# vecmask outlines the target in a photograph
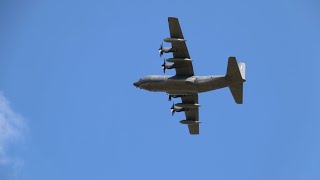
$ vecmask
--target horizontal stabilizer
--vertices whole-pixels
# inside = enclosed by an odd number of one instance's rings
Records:
[[[236,103],[238,104],[242,104],[243,102],[243,83],[235,85],[230,85],[229,88]]]
[[[227,70],[226,79],[228,79],[230,84],[229,87],[230,90],[234,99],[237,104],[242,104],[243,102],[243,82],[245,82],[245,63],[240,63],[238,64],[235,57],[229,57],[228,62]]]
[[[234,81],[241,81],[242,83],[242,79],[243,80],[240,72],[239,67],[238,65],[235,57],[229,57],[228,62],[226,77],[231,80]]]

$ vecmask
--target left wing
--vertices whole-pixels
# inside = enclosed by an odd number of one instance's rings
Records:
[[[191,134],[199,134],[199,109],[197,108],[192,108],[187,111],[185,111],[186,120],[191,121],[195,121],[195,123],[193,124],[188,124],[189,132]],[[181,97],[183,105],[184,104],[198,104],[198,94],[192,94],[187,96]]]
[[[178,18],[172,17],[168,18],[170,34],[170,38],[165,39],[166,42],[170,42],[172,44],[173,54],[173,58],[176,59],[182,59],[174,62],[174,64],[176,71],[176,75],[179,76],[185,76],[189,77],[194,75],[193,67],[192,65],[192,61],[183,59],[190,59],[190,57],[182,31],[179,23]]]

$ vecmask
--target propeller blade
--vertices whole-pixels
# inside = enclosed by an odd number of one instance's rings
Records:
[[[160,45],[159,51],[160,55],[161,58],[163,54],[163,49],[164,51],[163,46],[163,41]]]
[[[163,43],[161,43],[160,46],[159,50],[162,50],[163,48]]]
[[[162,66],[163,73],[165,73],[165,69],[166,70],[165,66]]]
[[[175,111],[176,110],[172,109],[171,110],[172,117],[174,115]]]
[[[161,64],[162,68],[164,74],[165,73],[166,67],[165,58],[164,61],[162,65]]]
[[[170,94],[168,99],[170,102],[172,98]]]
[[[171,110],[172,116],[173,116],[176,110],[175,110],[174,106],[175,106],[173,101],[173,104],[171,108]]]
[[[163,41],[160,45],[160,46],[159,50],[158,48],[160,56],[161,57],[163,53]]]

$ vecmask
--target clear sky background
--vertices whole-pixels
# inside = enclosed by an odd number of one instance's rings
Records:
[[[24,180],[44,179],[49,180],[75,179],[79,180],[144,179],[154,180],[173,179],[193,180],[197,179],[242,180],[320,180],[320,174],[320,57],[320,4],[318,0],[224,1],[189,1],[165,0],[157,1],[139,0],[135,1],[105,0],[58,0],[46,1],[2,0],[0,4],[0,89],[1,93],[0,116],[0,180]],[[199,95],[201,128],[199,136],[190,136],[187,127],[178,122],[185,118],[183,113],[170,114],[171,103],[165,93],[152,93],[135,88],[132,84],[142,76],[153,74],[162,74],[161,66],[163,59],[159,57],[158,48],[163,39],[169,36],[167,16],[178,16],[192,58],[196,75],[222,75],[226,73],[227,57],[234,56],[247,65],[243,105],[236,105],[228,88]],[[174,70],[168,70],[166,74],[174,74]]]

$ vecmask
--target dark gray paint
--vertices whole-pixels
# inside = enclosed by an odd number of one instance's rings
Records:
[[[168,59],[162,66],[163,69],[176,69],[176,76],[156,75],[145,76],[133,84],[138,88],[154,92],[165,92],[169,95],[169,99],[181,97],[183,103],[174,104],[171,108],[172,112],[185,112],[186,118],[187,119],[179,121],[183,124],[187,124],[189,129],[190,134],[199,134],[199,112],[198,93],[206,92],[226,87],[229,87],[232,94],[237,104],[243,104],[243,82],[245,82],[245,63],[240,63],[238,64],[235,57],[229,57],[226,75],[198,76],[194,76],[192,62],[180,26],[178,19],[170,16],[168,19],[170,31],[170,37],[163,40],[172,44],[172,48],[164,48],[162,46],[159,50],[161,56],[164,53],[173,53],[173,58]],[[166,64],[167,61],[173,64]]]

